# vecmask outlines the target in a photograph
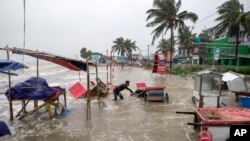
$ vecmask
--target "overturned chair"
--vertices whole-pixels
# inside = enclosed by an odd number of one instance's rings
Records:
[[[23,118],[36,112],[43,107],[45,107],[47,112],[48,112],[48,118],[52,118],[53,117],[51,107],[55,107],[55,115],[57,114],[59,110],[63,110],[64,107],[66,107],[66,93],[65,89],[59,87],[51,87],[47,84],[46,80],[40,77],[31,77],[31,78],[23,82],[18,83],[5,93],[5,94],[9,100],[10,99],[13,101],[20,101],[22,102],[22,106],[21,110],[19,110],[16,116],[19,119],[23,119]],[[27,111],[27,106],[30,101],[34,101],[34,109]],[[64,105],[61,104],[59,99],[60,95],[64,97]],[[41,102],[43,103],[40,102],[40,106],[38,101],[43,101]],[[8,97],[10,96],[11,98]]]

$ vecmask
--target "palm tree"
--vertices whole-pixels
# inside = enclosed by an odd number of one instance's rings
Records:
[[[184,20],[188,19],[192,21],[192,22],[196,22],[198,18],[198,16],[194,13],[185,11],[179,12],[181,5],[181,0],[179,0],[176,4],[175,0],[154,0],[153,5],[154,8],[153,9],[149,9],[146,13],[148,14],[147,21],[151,20],[149,19],[154,19],[145,26],[150,27],[157,27],[153,30],[152,34],[154,34],[153,37],[152,44],[154,43],[155,39],[159,37],[161,34],[162,33],[166,33],[169,29],[171,32],[171,52],[170,56],[171,60],[170,63],[170,67],[172,67],[172,57],[174,46],[174,30],[178,28],[182,28],[185,26],[184,21]]]
[[[226,31],[228,31],[228,36],[236,36],[236,42],[235,61],[235,66],[237,65],[238,53],[239,36],[240,28],[242,28],[244,29],[244,33],[242,34],[246,35],[246,34],[250,35],[250,11],[246,12],[244,12],[244,5],[242,4],[237,0],[230,0],[228,1],[227,1],[217,8],[220,16],[215,20],[219,22],[214,28],[213,28],[215,32],[216,35],[220,34]]]
[[[157,48],[156,53],[160,53],[161,52],[165,57],[166,58],[167,58],[167,54],[170,50],[171,52],[171,41],[170,40],[162,39],[161,39],[157,47],[155,48]]]
[[[188,52],[188,60],[190,56],[190,47],[193,43],[193,42],[195,35],[194,33],[193,35],[189,29],[189,27],[185,26],[183,28],[179,28],[178,33],[178,44],[183,47],[187,48]]]
[[[199,34],[200,42],[207,43],[211,43],[213,39],[213,38],[208,32],[208,30],[201,30],[203,31]]]
[[[122,56],[124,56],[126,52],[125,41],[123,37],[121,37],[117,38],[114,42],[113,40],[114,45],[112,47],[112,52],[118,52],[118,56],[120,54]]]
[[[126,54],[129,59],[130,59],[132,65],[132,51],[136,51],[138,48],[136,45],[136,41],[131,41],[130,39],[126,39],[124,43],[126,50]]]

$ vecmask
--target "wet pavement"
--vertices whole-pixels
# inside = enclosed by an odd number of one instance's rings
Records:
[[[178,115],[174,113],[177,111],[193,111],[194,109],[191,99],[193,92],[193,80],[190,76],[186,79],[180,76],[152,74],[150,70],[145,70],[142,68],[127,67],[123,68],[119,67],[115,67],[114,82],[117,85],[124,83],[126,80],[130,80],[130,89],[136,90],[135,83],[139,81],[145,81],[148,86],[166,86],[165,92],[169,93],[169,103],[165,102],[144,102],[144,100],[130,95],[130,92],[125,90],[123,92],[124,100],[112,101],[114,95],[110,93],[107,97],[103,98],[100,107],[96,99],[93,98],[91,102],[91,120],[86,122],[86,99],[74,99],[67,93],[68,106],[65,112],[61,115],[49,120],[46,113],[43,109],[36,113],[22,120],[15,119],[14,121],[8,121],[8,102],[5,96],[0,95],[0,100],[1,104],[0,109],[1,115],[0,120],[5,121],[9,127],[13,135],[0,138],[0,140],[11,140],[40,141],[62,141],[73,140],[78,141],[82,140],[87,141],[152,141],[187,141],[192,130],[186,123],[192,121],[193,117],[189,115]],[[73,84],[78,78],[78,74],[76,72],[66,71],[62,71],[64,68],[52,65],[50,69],[54,67],[57,67],[58,73],[54,73],[53,76],[49,75],[42,76],[47,79],[49,83],[59,82],[63,87],[67,88]],[[106,69],[104,65],[99,68],[99,74],[101,79],[106,83]],[[20,107],[20,103],[16,102],[14,105],[15,110]],[[86,74],[83,74],[82,82],[85,83]],[[43,72],[49,72],[49,69],[44,68]],[[92,73],[91,78],[92,79],[96,78]],[[5,86],[5,80],[0,83]],[[20,81],[23,79],[17,79],[14,81]],[[94,73],[94,68],[90,70]],[[65,77],[58,77],[63,75]],[[23,75],[28,76],[28,74]]]

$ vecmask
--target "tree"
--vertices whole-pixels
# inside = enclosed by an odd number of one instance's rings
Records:
[[[155,48],[157,48],[156,53],[160,53],[161,52],[165,57],[166,58],[167,58],[167,54],[170,50],[171,52],[171,41],[170,40],[162,39],[161,39],[157,47]]]
[[[185,46],[183,47],[190,46],[192,43],[193,45],[193,39],[194,41],[195,34],[192,34],[190,30],[189,31],[189,27],[184,26],[183,28],[179,28],[178,33],[178,44],[181,46]]]
[[[196,34],[192,34],[189,28],[190,27],[184,26],[183,28],[179,28],[178,33],[178,44],[183,47],[187,48],[188,52],[188,60],[190,56],[190,48],[193,43],[195,35]]]
[[[85,59],[92,57],[91,56],[91,51],[89,49],[87,52],[87,49],[85,47],[81,49],[80,52],[80,56]]]
[[[207,30],[203,30],[202,33],[199,34],[200,42],[205,43],[211,43],[212,41],[213,40],[211,34],[210,36]]]
[[[117,38],[114,42],[113,40],[114,45],[112,47],[112,52],[118,52],[118,56],[120,54],[122,56],[124,56],[126,52],[125,41],[123,37],[121,37]]]
[[[126,49],[126,54],[129,59],[130,59],[132,65],[132,51],[136,51],[138,48],[136,45],[136,41],[131,41],[130,39],[126,39],[124,43],[124,45]]]
[[[154,0],[153,5],[154,8],[153,9],[149,9],[146,13],[148,14],[147,21],[151,20],[149,19],[154,19],[145,26],[150,27],[157,27],[153,30],[152,34],[154,34],[153,37],[152,44],[154,43],[155,39],[159,37],[162,33],[166,33],[169,29],[171,32],[171,52],[170,56],[171,60],[170,63],[170,67],[172,67],[172,57],[174,46],[174,30],[178,28],[182,28],[185,26],[184,21],[184,20],[188,19],[192,21],[192,22],[196,22],[198,18],[198,16],[194,13],[185,11],[179,12],[181,5],[181,0],[179,0],[176,4],[175,0]]]
[[[227,32],[228,34],[227,35],[231,37],[234,36],[236,36],[236,40],[235,59],[235,67],[237,64],[238,54],[239,36],[240,28],[242,28],[244,29],[243,34],[246,35],[250,35],[250,11],[246,12],[244,12],[244,5],[242,4],[237,0],[231,0],[227,1],[217,8],[218,9],[219,17],[215,20],[219,22],[213,29],[214,29],[216,35],[220,34],[226,31],[229,31]]]
[[[139,48],[136,45],[136,41],[131,41],[131,39],[126,39],[126,40],[122,37],[117,38],[114,42],[113,40],[114,45],[112,47],[112,52],[118,52],[118,56],[120,54],[122,56],[124,56],[126,54],[127,57],[130,57],[133,50],[134,51],[135,51]]]

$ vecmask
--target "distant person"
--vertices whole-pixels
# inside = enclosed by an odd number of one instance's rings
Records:
[[[126,81],[125,84],[121,84],[121,85],[115,87],[113,91],[114,95],[114,97],[113,101],[117,101],[117,96],[121,97],[119,98],[122,99],[123,99],[123,96],[120,92],[124,90],[125,89],[129,90],[132,94],[134,92],[130,89],[128,87],[130,83],[129,81]]]

